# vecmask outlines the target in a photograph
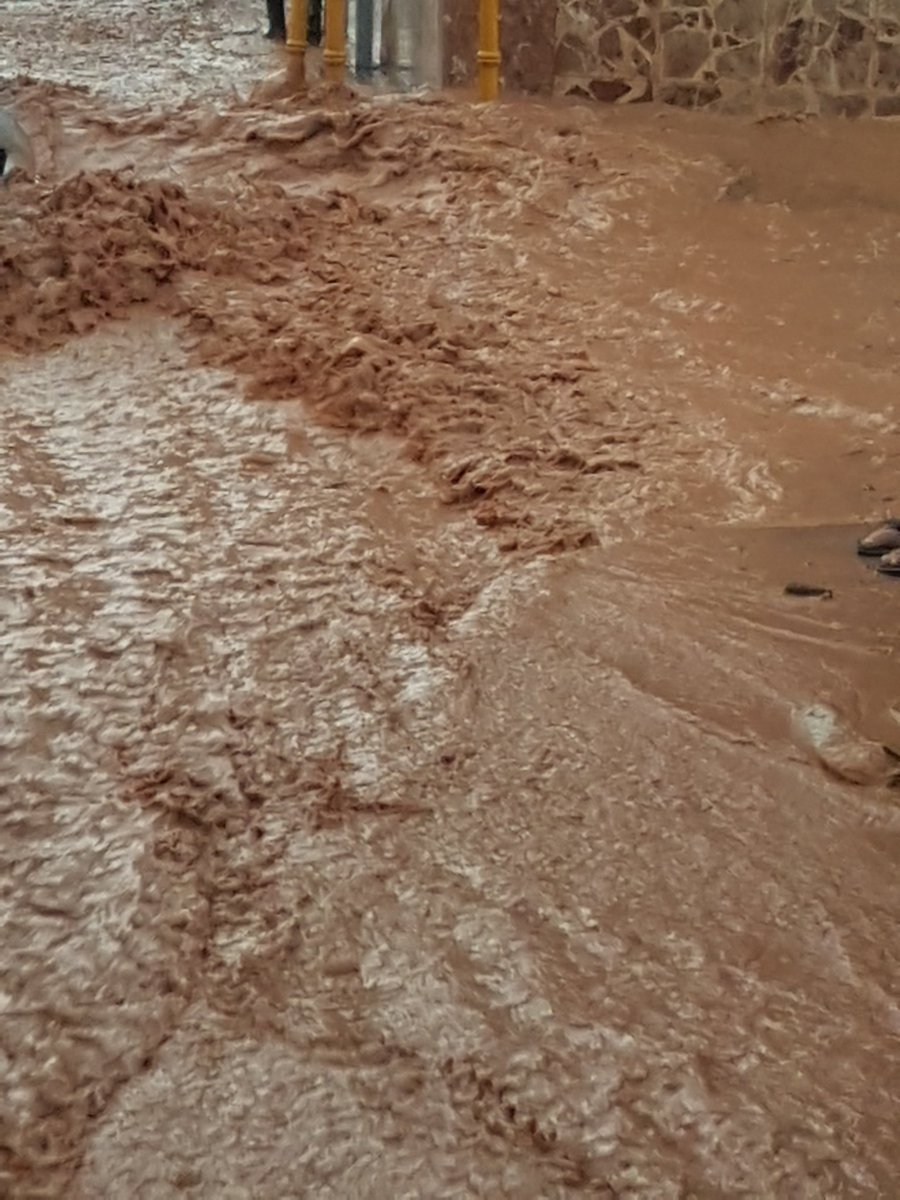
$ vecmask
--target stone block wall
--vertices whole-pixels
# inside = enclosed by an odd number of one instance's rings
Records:
[[[827,113],[900,115],[900,0],[557,0],[554,88],[558,92],[623,103],[654,99],[686,106],[710,105],[735,110],[764,107],[783,110]]]
[[[501,0],[504,86],[511,90],[569,94],[622,103],[654,99],[685,106],[711,105],[726,110],[765,109],[849,115],[900,115],[900,0]],[[444,79],[448,84],[470,83],[475,75],[478,0],[443,0]]]

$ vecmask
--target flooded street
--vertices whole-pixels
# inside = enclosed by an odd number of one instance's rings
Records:
[[[867,1198],[896,1196],[900,1037],[898,980],[900,676],[897,658],[900,585],[855,555],[857,538],[900,509],[900,186],[897,124],[778,120],[514,99],[486,110],[459,96],[284,95],[280,52],[263,41],[255,3],[0,0],[0,105],[13,106],[34,138],[41,176],[0,192],[0,946],[0,1198],[88,1200],[328,1200]]]

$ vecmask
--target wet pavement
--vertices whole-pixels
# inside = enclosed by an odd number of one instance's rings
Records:
[[[899,587],[855,556],[856,537],[898,508],[896,212],[895,125],[728,121],[696,114],[515,102],[486,111],[463,101],[276,94],[279,52],[263,43],[254,5],[97,3],[2,3],[4,91],[36,138],[42,178],[10,187],[0,206],[0,511],[0,795],[3,980],[0,989],[0,1195],[14,1198],[507,1197],[893,1197],[899,1163],[893,1116],[900,1084],[896,927],[900,817],[890,779],[900,744]],[[825,586],[828,598],[786,596],[787,583]]]

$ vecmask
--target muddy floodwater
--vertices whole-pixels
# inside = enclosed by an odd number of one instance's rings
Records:
[[[9,1200],[335,1200],[865,1198],[898,1196],[900,816],[899,584],[856,555],[857,537],[900,510],[900,127],[517,100],[483,109],[462,96],[283,93],[280,52],[261,39],[262,7],[251,3],[3,0],[0,9],[0,95],[34,136],[40,175],[0,194],[0,1190]]]

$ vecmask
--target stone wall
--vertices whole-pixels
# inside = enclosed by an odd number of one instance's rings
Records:
[[[502,77],[504,87],[514,91],[537,92],[551,92],[554,86],[555,48],[557,17],[557,0],[501,0],[501,33]],[[445,82],[451,85],[468,84],[475,79],[479,0],[444,0],[443,37],[445,69]]]
[[[688,106],[707,105],[736,110],[761,107],[785,110],[859,115],[868,112],[884,115],[900,115],[900,0],[558,0],[554,84],[556,92],[624,103],[652,99]]]
[[[686,106],[710,105],[727,110],[755,108],[846,114],[900,115],[900,0],[501,0],[502,81],[509,90],[570,94],[623,103],[653,99]],[[475,75],[478,0],[443,0],[444,79],[451,84],[470,83]]]

